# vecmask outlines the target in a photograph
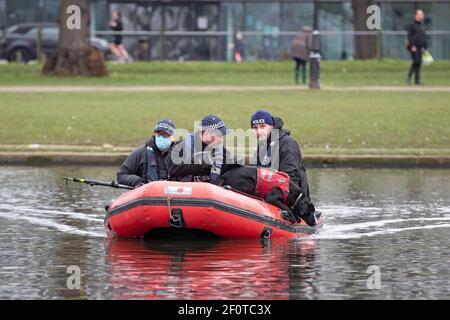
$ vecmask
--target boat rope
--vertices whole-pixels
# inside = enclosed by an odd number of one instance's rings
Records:
[[[164,180],[164,182],[165,188],[163,189],[167,190],[167,204],[169,216],[171,216],[171,199],[172,199],[169,192],[168,191],[167,180]]]

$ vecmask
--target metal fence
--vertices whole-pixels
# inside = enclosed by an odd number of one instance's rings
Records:
[[[101,30],[93,32],[95,36],[111,39],[113,35],[119,34],[123,36],[123,44],[136,60],[198,60],[233,61],[235,33],[226,31],[126,31],[118,32]],[[352,60],[355,56],[355,44],[359,37],[365,37],[372,45],[373,57],[378,58],[409,59],[409,53],[405,48],[407,37],[406,31],[392,31],[388,30],[372,31],[335,31],[325,30],[320,32],[321,36],[321,49],[323,58],[331,60]],[[292,41],[298,33],[287,31],[271,32],[243,31],[244,55],[244,60],[250,61],[259,59],[274,60],[281,60],[290,59],[290,50]],[[450,31],[446,30],[428,31],[430,50],[436,59],[450,59]]]

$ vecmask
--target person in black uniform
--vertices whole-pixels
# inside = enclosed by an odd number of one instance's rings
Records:
[[[302,84],[305,85],[306,81],[307,72],[306,70],[309,59],[310,49],[312,42],[312,28],[305,25],[292,42],[291,52],[291,56],[295,62],[295,83],[299,84],[300,65],[302,68]]]
[[[408,44],[407,49],[411,52],[412,64],[409,71],[407,79],[407,83],[410,84],[414,73],[415,77],[415,84],[417,85],[421,84],[420,76],[422,60],[422,52],[428,48],[426,32],[424,25],[424,14],[422,10],[416,10],[414,20],[408,29]]]
[[[142,146],[134,150],[131,154],[125,161],[117,174],[117,179],[118,183],[134,187],[138,187],[148,182],[168,179],[168,172],[166,164],[166,159],[170,154],[169,150],[173,145],[175,138],[175,125],[170,119],[163,119],[158,122],[155,127],[153,136]]]
[[[222,145],[224,137],[228,132],[225,122],[215,115],[207,115],[199,123],[198,130],[185,136],[184,140],[175,145],[172,149],[171,156],[166,158],[166,163],[169,173],[170,179],[182,181],[198,181],[209,182],[213,184],[220,184],[220,175],[237,166],[241,166],[238,159]]]
[[[122,37],[120,34],[116,34],[115,33],[113,42],[110,44],[110,48],[113,53],[119,58],[121,62],[131,62],[130,56],[125,48],[122,43]],[[123,26],[122,22],[121,13],[117,11],[113,11],[112,13],[111,20],[109,24],[110,30],[119,32],[123,30]]]
[[[269,167],[276,170],[284,172],[289,175],[291,183],[299,187],[301,195],[298,200],[298,205],[301,213],[300,216],[311,225],[316,225],[317,219],[315,208],[310,198],[308,181],[305,167],[300,148],[297,142],[290,135],[290,131],[284,128],[284,124],[282,119],[278,117],[274,117],[268,112],[264,110],[258,110],[251,117],[250,124],[258,140],[257,149],[253,159],[256,165],[262,167]]]

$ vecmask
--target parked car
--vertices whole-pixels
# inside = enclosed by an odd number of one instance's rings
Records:
[[[58,45],[59,27],[57,23],[25,23],[12,26],[3,31],[0,31],[0,59],[5,59],[11,62],[12,61],[27,62],[31,60],[37,59],[37,47],[38,29],[41,28],[41,51],[47,55],[51,55],[56,53]],[[90,45],[103,53],[106,58],[109,54],[109,43],[104,39],[94,37],[90,37]]]

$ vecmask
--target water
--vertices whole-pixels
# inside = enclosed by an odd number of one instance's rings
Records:
[[[424,169],[310,169],[309,174],[312,194],[317,207],[325,213],[325,225],[319,234],[297,240],[226,240],[154,241],[107,239],[103,229],[104,205],[122,192],[113,189],[75,184],[66,185],[62,178],[69,175],[108,180],[114,177],[115,167],[9,167],[0,167],[0,299],[11,299],[257,299],[450,299],[450,277],[450,170]],[[79,266],[81,273],[80,289],[69,290],[67,284],[69,266]]]

